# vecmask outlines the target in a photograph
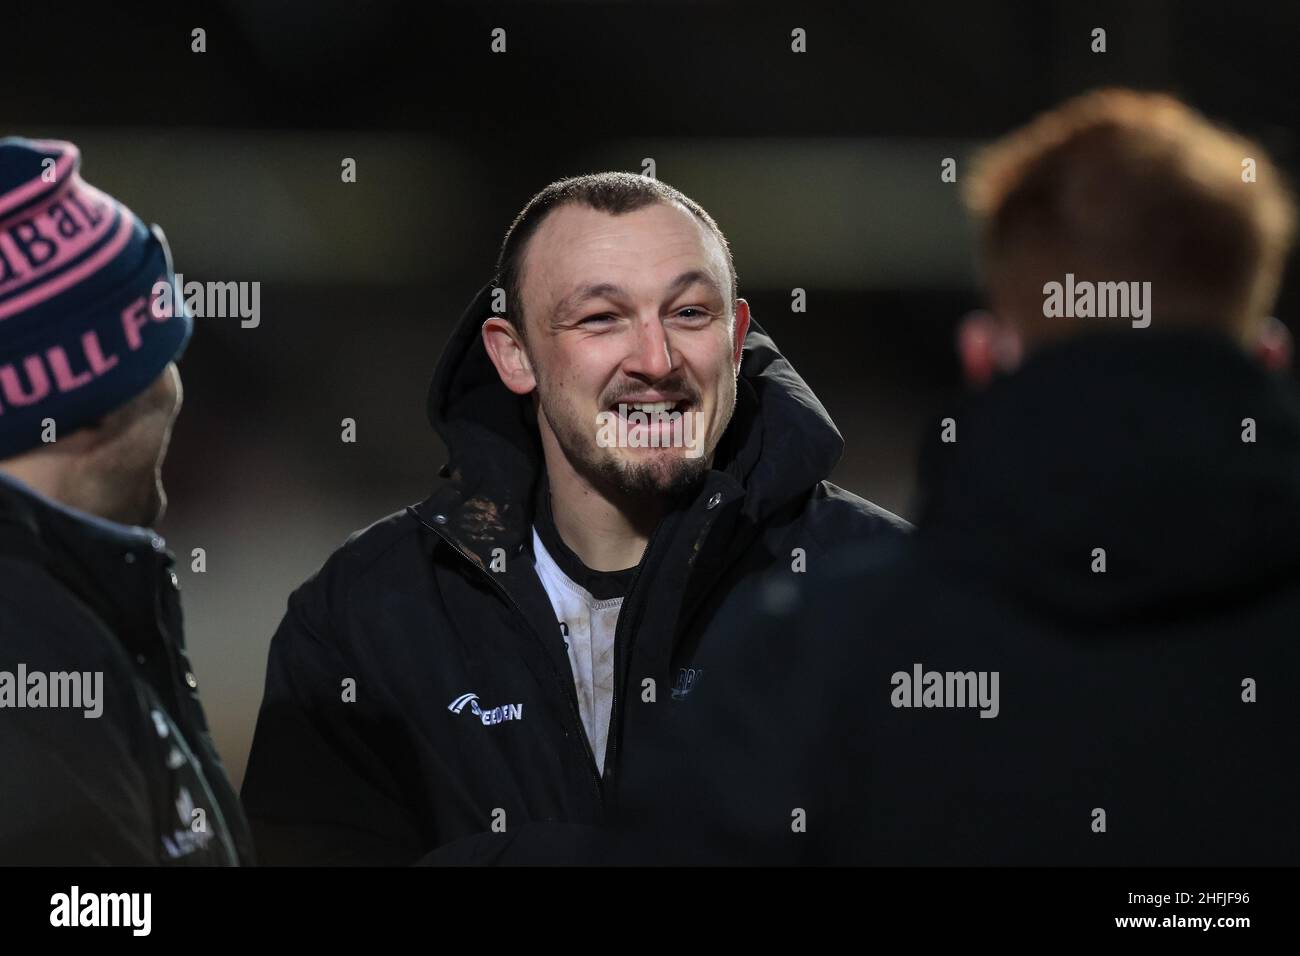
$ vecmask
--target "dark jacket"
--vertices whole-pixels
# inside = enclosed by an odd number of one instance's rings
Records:
[[[98,672],[102,697],[93,708],[19,707],[0,690],[0,758],[0,864],[101,864],[236,865],[252,861],[248,828],[209,735],[184,646],[177,578],[162,539],[143,528],[129,528],[77,513],[37,496],[18,483],[0,476],[0,669],[10,689],[29,694],[24,702],[40,702],[39,693],[50,694],[56,680],[67,686],[73,673],[88,675],[81,687],[89,697]]]
[[[603,776],[598,772],[579,717],[573,678],[554,610],[533,569],[530,533],[533,495],[544,461],[529,403],[502,386],[479,338],[492,290],[485,288],[466,311],[442,357],[430,391],[430,416],[451,459],[430,498],[355,535],[290,599],[288,613],[271,643],[266,689],[242,794],[264,862],[407,863],[576,858],[560,835],[600,820],[626,766],[635,758],[643,714],[672,700],[674,651],[712,639],[711,620],[742,580],[803,549],[814,556],[837,544],[897,531],[900,519],[824,481],[842,451],[842,439],[817,399],[756,324],[744,347],[737,412],[703,485],[674,508],[655,531],[620,613],[616,643],[616,688]],[[349,680],[355,681],[355,700],[344,700]]]
[[[1290,383],[1266,374],[1228,341],[1201,334],[1123,332],[1068,343],[1044,352],[954,413],[956,442],[943,443],[939,421],[923,465],[917,534],[839,554],[799,589],[778,573],[756,590],[749,611],[719,623],[726,635],[695,657],[709,675],[682,709],[642,786],[676,780],[671,797],[661,785],[640,803],[671,815],[646,828],[674,845],[668,857],[722,861],[989,864],[1300,864],[1300,404]],[[924,706],[929,671],[945,675],[930,703],[960,704],[967,673],[999,675],[998,707]],[[919,663],[921,688],[908,687]]]

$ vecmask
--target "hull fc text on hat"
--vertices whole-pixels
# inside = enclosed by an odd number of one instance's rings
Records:
[[[159,230],[149,228],[121,203],[80,179],[80,154],[73,144],[61,141],[0,138],[0,460],[41,445],[46,419],[54,421],[57,434],[65,434],[99,419],[145,390],[183,350],[192,331],[192,318],[182,309],[154,308],[154,285],[174,282],[169,254]]]

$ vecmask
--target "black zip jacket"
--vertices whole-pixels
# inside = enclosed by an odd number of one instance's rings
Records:
[[[737,411],[702,486],[674,506],[653,535],[620,612],[615,642],[615,692],[603,775],[597,768],[580,720],[571,670],[554,610],[533,569],[530,528],[543,459],[529,402],[504,389],[482,346],[479,326],[490,313],[486,286],[464,314],[441,359],[430,390],[429,417],[448,448],[450,461],[430,498],[355,535],[290,599],[288,611],[271,644],[264,697],[242,794],[264,863],[410,864],[416,862],[560,861],[581,859],[583,827],[601,821],[653,709],[667,707],[702,678],[672,666],[677,653],[711,639],[710,622],[743,579],[777,563],[791,563],[802,548],[810,565],[831,546],[903,530],[901,519],[825,481],[842,450],[842,440],[821,404],[756,323],[750,328],[742,360]]]
[[[177,578],[162,539],[147,530],[112,524],[59,507],[12,481],[0,477],[0,677],[27,703],[49,699],[57,674],[102,675],[99,716],[86,716],[89,708],[17,707],[17,696],[0,687],[0,865],[235,865],[251,862],[251,840],[242,812],[210,738],[184,647]],[[90,693],[93,675],[82,686]]]

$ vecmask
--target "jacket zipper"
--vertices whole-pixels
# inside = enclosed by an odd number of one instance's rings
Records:
[[[615,662],[615,678],[612,689],[609,739],[606,756],[603,779],[607,782],[611,779],[610,775],[615,765],[621,732],[619,702],[619,688],[623,682],[623,663],[622,636],[625,630],[625,625],[632,616],[627,612],[633,610],[633,600],[642,570],[650,557],[652,548],[664,523],[660,520],[649,538],[641,561],[637,566],[629,586],[628,593],[616,625],[614,642]],[[625,649],[629,667],[631,658],[631,646]]]
[[[611,774],[618,748],[618,741],[621,735],[616,731],[621,729],[617,722],[621,717],[618,710],[618,689],[622,682],[622,676],[620,672],[614,684],[611,706],[611,731],[606,763],[606,781],[612,779]],[[665,522],[660,521],[648,540],[642,561],[638,566],[630,584],[624,607],[625,612],[632,609],[632,599],[643,568],[651,554],[651,550]],[[625,625],[633,615],[621,613],[615,634],[615,668],[621,671],[620,651],[621,647],[620,636],[623,632]],[[629,638],[629,642],[625,652],[630,666],[632,648],[635,636]],[[700,532],[701,539],[708,529],[710,522],[706,521]]]
[[[562,675],[556,675],[565,690],[565,697],[575,724],[570,733],[579,738],[592,780],[599,805],[604,807],[604,789],[599,768],[583,727],[576,699],[576,689],[571,686],[571,681],[566,685]],[[425,521],[412,507],[407,507],[410,512],[424,528],[432,532],[464,559],[477,571],[484,575],[493,587],[524,622],[529,631],[536,633],[530,621],[514,599],[492,574],[483,571],[473,559],[453,540],[436,527]]]

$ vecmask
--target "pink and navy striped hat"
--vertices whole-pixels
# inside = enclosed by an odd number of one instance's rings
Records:
[[[42,444],[45,419],[53,419],[61,436],[97,420],[145,390],[185,348],[193,322],[175,295],[159,303],[175,283],[169,253],[160,228],[147,226],[120,202],[84,182],[79,175],[80,153],[73,144],[61,141],[0,138],[0,460]]]

